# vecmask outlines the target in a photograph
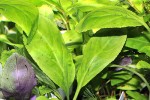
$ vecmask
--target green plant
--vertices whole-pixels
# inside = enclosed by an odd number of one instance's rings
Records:
[[[88,99],[118,99],[122,91],[124,91],[127,98],[131,98],[136,99],[134,92],[141,98],[147,99],[149,97],[150,100],[149,72],[150,64],[149,66],[150,46],[150,32],[149,23],[150,15],[149,0],[82,0],[15,0],[11,1],[7,0],[1,0],[0,5],[0,62],[4,68],[6,60],[12,53],[16,52],[26,57],[33,67],[39,84],[33,89],[33,94],[36,95],[38,100],[49,99],[66,99],[71,100],[69,99],[77,100],[77,98]],[[122,65],[121,62],[124,57],[130,57],[130,63],[126,62]]]

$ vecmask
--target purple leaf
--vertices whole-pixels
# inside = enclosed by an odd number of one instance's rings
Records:
[[[30,94],[33,88],[37,83],[37,80],[36,80],[34,71],[31,65],[26,59],[26,58],[16,53],[14,53],[8,58],[3,71],[2,74],[1,89],[3,93],[4,96],[7,97],[13,96],[16,97],[21,97],[19,96],[26,97],[28,93],[29,94]]]

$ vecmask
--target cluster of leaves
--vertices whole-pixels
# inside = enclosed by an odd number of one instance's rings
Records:
[[[38,81],[38,85],[33,90],[33,94],[37,95],[37,100],[55,99],[69,99],[77,100],[78,98],[94,100],[99,99],[117,99],[122,97],[127,98],[132,98],[138,100],[150,99],[150,91],[149,80],[150,66],[149,62],[150,50],[150,30],[149,26],[150,12],[149,0],[10,0],[1,0],[0,4],[0,62],[4,68],[6,60],[12,53],[17,52],[27,58],[34,68]]]

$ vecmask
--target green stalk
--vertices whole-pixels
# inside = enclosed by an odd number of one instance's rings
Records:
[[[114,65],[110,66],[112,67],[116,67],[125,69],[135,74],[143,80],[143,81],[146,85],[148,89],[149,93],[149,100],[150,100],[150,86],[148,82],[141,74],[134,70],[126,66]]]
[[[143,25],[147,30],[150,34],[150,29],[148,25],[145,23],[143,23]]]
[[[67,90],[67,100],[70,100],[69,93]]]
[[[81,85],[78,85],[74,96],[73,100],[77,100],[77,98],[81,88]]]

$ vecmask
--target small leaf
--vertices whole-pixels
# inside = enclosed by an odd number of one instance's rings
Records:
[[[9,51],[5,50],[1,53],[1,55],[0,59],[1,57],[0,62],[2,64],[3,68],[5,64],[7,59],[9,58],[7,57],[9,57],[16,51],[13,49]]]
[[[2,34],[0,34],[0,41],[7,44],[20,48],[24,47],[23,46],[22,44],[16,44],[9,41],[6,35]]]
[[[129,96],[136,100],[148,100],[148,97],[136,91],[126,91],[126,92],[128,95]]]
[[[130,38],[127,39],[126,46],[130,48],[136,49],[140,52],[145,53],[149,56],[150,56],[150,43],[148,39],[150,36],[149,34],[145,33],[143,34],[141,34],[138,36]]]
[[[132,79],[131,79],[122,85],[117,87],[117,89],[126,90],[134,90],[141,89],[141,84],[140,86],[141,83],[141,79],[140,81],[139,77],[133,76]]]
[[[84,17],[79,23],[76,28],[76,30],[81,31],[85,31],[90,30],[94,28],[118,28],[132,26],[140,26],[145,24],[144,20],[142,20],[144,19],[138,16],[134,13],[122,7],[112,6],[104,6],[106,7],[101,7],[101,8],[91,12]]]
[[[66,31],[66,32],[62,34],[63,38],[65,42],[65,44],[69,45],[69,44],[82,43],[83,42],[82,38],[82,34],[77,32],[73,30],[69,30],[71,31]]]
[[[144,61],[139,61],[136,65],[137,70],[138,69],[143,69],[141,68],[145,69],[143,68],[147,69],[150,69],[150,64]]]
[[[114,72],[111,76],[111,85],[113,86],[117,84],[122,83],[132,78],[131,72],[130,74],[128,71],[120,71],[118,72]]]
[[[45,86],[40,86],[39,89],[40,94],[43,95],[47,93],[49,93],[53,90]]]

